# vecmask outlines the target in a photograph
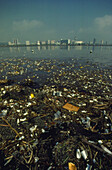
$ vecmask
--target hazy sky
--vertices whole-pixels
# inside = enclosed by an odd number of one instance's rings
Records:
[[[37,40],[45,40],[49,39],[52,40],[68,39],[68,38],[72,39],[76,36],[78,40],[89,41],[93,41],[93,38],[96,38],[97,42],[103,40],[112,43],[112,0],[0,0],[0,42],[4,42],[13,41],[13,39],[17,39],[21,42],[26,42],[24,41],[29,40],[34,43]]]

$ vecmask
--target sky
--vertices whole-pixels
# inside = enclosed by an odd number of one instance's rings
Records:
[[[35,42],[39,40],[43,41],[44,40],[52,40],[69,39],[74,40],[74,38],[77,40],[81,40],[85,42],[93,41],[94,37],[98,43],[102,40],[105,42],[112,43],[112,0],[0,0],[0,42],[5,42],[12,41],[17,38],[19,42],[23,43],[28,40],[32,42]]]

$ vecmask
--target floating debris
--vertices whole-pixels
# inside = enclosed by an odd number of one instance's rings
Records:
[[[71,163],[70,161],[69,164],[68,162],[69,170],[77,170],[76,166],[74,165],[76,164]]]
[[[67,103],[62,107],[70,111],[76,111],[76,113],[79,109],[79,107],[73,105],[68,103]]]
[[[77,169],[104,169],[112,169],[112,90],[112,82],[111,69],[101,68],[98,64],[92,63],[81,64],[80,62],[74,59],[68,61],[46,60],[38,60],[34,61],[23,58],[21,59],[12,59],[2,60],[1,64],[0,97],[0,156],[4,159],[0,163],[0,167],[9,169],[9,167],[15,169],[52,169],[68,169],[72,170]]]

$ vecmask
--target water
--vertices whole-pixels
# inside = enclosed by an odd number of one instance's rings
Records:
[[[45,83],[43,82],[50,78],[55,77],[56,73],[58,75],[65,71],[69,73],[70,71],[74,73],[76,71],[82,72],[82,73],[87,71],[90,72],[94,70],[100,70],[96,73],[99,74],[106,74],[104,73],[108,71],[108,75],[112,74],[111,73],[112,67],[112,47],[97,47],[75,46],[72,47],[68,46],[69,47],[64,46],[62,47],[58,46],[54,46],[48,47],[45,46],[41,47],[1,47],[0,50],[0,75],[1,79],[10,79],[16,81],[16,82],[21,81],[27,79],[31,79],[40,83],[40,82]],[[89,52],[92,50],[92,53]],[[102,73],[99,72],[101,71]]]
[[[31,60],[45,59],[49,59],[64,60],[68,60],[72,58],[77,59],[82,63],[85,61],[89,61],[93,63],[98,63],[104,66],[110,67],[112,64],[112,47],[105,46],[103,47],[93,47],[95,48],[88,46],[90,47],[82,46],[69,47],[64,47],[54,46],[50,47],[43,46],[45,47],[0,47],[0,60],[3,59],[8,59],[12,58],[12,59],[16,58],[16,59],[20,58],[24,58],[24,57]],[[92,50],[92,53],[89,52]]]

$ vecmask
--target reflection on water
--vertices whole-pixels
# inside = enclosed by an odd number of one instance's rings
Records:
[[[72,49],[78,50],[82,50],[83,46],[60,46],[60,49],[65,49],[69,51]]]
[[[28,52],[33,50],[36,49],[40,51],[41,50],[57,50],[55,49],[61,50],[65,50],[69,51],[72,50],[76,50],[80,51],[81,50],[86,50],[84,49],[91,51],[89,50],[95,51],[99,51],[97,50],[105,52],[103,51],[105,50],[112,50],[112,47],[104,46],[98,46],[100,47],[94,46],[83,46],[79,45],[81,46],[38,46],[34,47],[36,46],[31,47],[33,46],[25,47],[0,47],[0,52],[3,51],[7,51],[9,50],[11,52],[20,52],[24,50],[28,51]]]
[[[40,51],[41,50],[40,46],[37,46],[37,49]]]
[[[39,51],[42,50],[53,50],[57,48],[57,46],[37,46],[37,48]]]
[[[82,50],[82,46],[75,46],[75,50]]]
[[[25,57],[27,58],[36,60],[37,59],[61,59],[61,60],[73,58],[77,58],[81,60],[83,59],[88,60],[94,62],[99,62],[99,63],[111,65],[112,63],[112,47],[108,47],[106,46],[102,47],[92,46],[32,46],[28,47],[0,47],[0,59],[9,58],[18,58]],[[92,51],[92,53],[89,52]]]
[[[10,52],[14,51],[13,50],[13,47],[9,47]]]
[[[26,47],[27,51],[31,51],[31,48],[30,47]]]
[[[9,47],[9,51],[12,52],[16,51],[14,52],[18,52],[22,49],[19,47]]]

